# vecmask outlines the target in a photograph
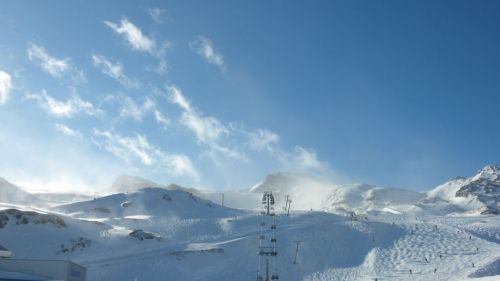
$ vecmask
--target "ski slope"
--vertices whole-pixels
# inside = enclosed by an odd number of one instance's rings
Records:
[[[280,280],[305,281],[348,280],[498,280],[500,276],[500,216],[472,211],[475,205],[449,195],[463,187],[460,183],[443,185],[428,193],[424,193],[357,184],[339,186],[320,181],[308,182],[305,178],[293,177],[280,182],[284,174],[249,189],[227,193],[225,197],[227,205],[245,205],[244,209],[219,206],[220,193],[206,194],[201,198],[181,187],[143,187],[144,182],[136,179],[130,184],[122,177],[121,182],[129,191],[84,201],[45,208],[20,204],[0,203],[0,244],[13,251],[17,258],[69,259],[86,266],[88,281],[143,280],[147,281],[164,280],[254,280],[258,269],[258,238],[262,216],[258,210],[262,188],[272,190],[277,196],[277,257]],[[286,194],[292,199],[292,210],[289,217],[281,208]],[[296,241],[300,241],[296,264],[293,263],[296,247]]]

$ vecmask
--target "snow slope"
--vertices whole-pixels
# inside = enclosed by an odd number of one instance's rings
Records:
[[[25,191],[19,187],[15,185],[0,177],[0,202],[15,204],[33,204],[37,200],[35,196]]]
[[[331,182],[301,175],[282,173],[268,175],[265,180],[251,189],[250,192],[261,194],[264,190],[271,191],[274,193],[280,206],[284,206],[284,202],[287,195],[292,199],[291,209],[298,210],[323,210],[336,212],[349,210],[359,212],[365,212],[373,210],[382,211],[387,210],[387,208],[404,211],[417,202],[425,197],[425,195],[414,191],[392,188],[386,188],[364,184],[348,184],[338,185]]]
[[[428,202],[434,204],[440,201],[441,205],[445,203],[455,208],[456,212],[466,212],[470,214],[487,213],[498,214],[500,211],[500,166],[488,165],[481,169],[474,175],[468,178],[457,178],[435,188],[427,193]]]
[[[467,280],[469,275],[495,275],[498,269],[495,262],[499,257],[500,245],[470,233],[469,229],[475,229],[470,217],[456,218],[451,222],[442,221],[440,217],[426,217],[419,221],[403,215],[388,215],[382,214],[360,221],[354,221],[346,217],[323,212],[293,212],[290,217],[280,213],[277,218],[278,232],[278,269],[281,280],[379,280]],[[251,211],[225,217],[201,216],[197,219],[179,218],[176,224],[150,225],[147,218],[138,219],[136,226],[150,233],[162,227],[165,234],[175,229],[181,235],[161,235],[161,239],[139,240],[129,236],[131,228],[116,225],[118,218],[99,223],[57,215],[66,222],[64,227],[51,224],[16,224],[13,218],[6,226],[0,229],[0,243],[14,251],[17,257],[71,259],[88,267],[88,281],[107,280],[207,280],[252,280],[256,274],[258,259],[256,254],[260,215]],[[498,230],[500,223],[497,216],[483,217],[485,224]],[[296,240],[301,240],[297,264],[293,264]],[[197,209],[201,212],[204,207],[198,205]]]
[[[270,176],[250,190],[225,193],[225,202],[237,205],[246,200],[247,206],[259,207],[261,192],[271,190],[277,197],[277,257],[280,280],[301,281],[360,280],[465,280],[500,280],[500,216],[467,211],[476,208],[468,201],[459,206],[461,198],[452,195],[466,185],[459,182],[451,182],[428,193],[424,193],[359,184],[339,185],[308,177],[280,174]],[[216,281],[225,280],[254,280],[258,263],[257,253],[259,230],[262,217],[259,211],[235,209],[206,200],[176,188],[147,187],[90,200],[53,207],[48,210],[4,203],[0,209],[0,244],[12,250],[18,258],[70,259],[88,267],[88,281],[108,280],[154,281],[165,280]],[[286,194],[292,198],[292,211],[289,217],[281,209]],[[293,263],[296,247],[295,241],[300,241],[296,264]],[[213,193],[213,199],[220,199],[219,194]]]

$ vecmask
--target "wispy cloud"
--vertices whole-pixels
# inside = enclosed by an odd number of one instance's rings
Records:
[[[33,100],[37,101],[40,107],[50,114],[57,117],[71,117],[74,115],[82,112],[89,115],[97,115],[100,111],[95,108],[93,104],[87,101],[83,100],[77,95],[75,94],[66,101],[62,101],[58,100],[47,94],[47,93],[44,89],[39,93],[29,93],[25,95],[26,99]]]
[[[46,51],[44,47],[31,43],[27,51],[29,59],[39,64],[42,69],[51,75],[55,77],[60,77],[62,74],[70,69],[69,59],[65,58],[66,59],[60,59],[50,56]]]
[[[223,55],[215,49],[213,42],[208,38],[204,36],[197,36],[189,42],[189,46],[207,62],[214,65],[218,66],[222,71],[226,71],[226,66]]]
[[[311,149],[307,149],[300,146],[295,146],[293,152],[290,156],[291,163],[297,168],[304,171],[311,170],[322,170],[327,168],[329,166],[325,163],[321,162],[318,158],[315,150]]]
[[[149,98],[145,98],[144,102],[141,104],[136,103],[131,97],[127,96],[119,96],[118,99],[121,104],[120,117],[129,117],[134,119],[137,121],[142,121],[143,117],[148,113],[153,111],[155,108],[155,102]]]
[[[144,35],[140,29],[127,19],[122,19],[119,24],[108,21],[103,22],[108,26],[115,31],[115,32],[124,37],[131,47],[136,50],[143,51],[152,52],[155,44],[154,40]]]
[[[27,50],[28,58],[32,61],[37,64],[46,72],[52,76],[56,78],[60,78],[64,75],[69,75],[70,80],[73,84],[77,85],[82,84],[86,84],[87,82],[86,76],[83,70],[79,69],[71,64],[69,58],[57,58],[52,56],[48,54],[44,47],[31,42]]]
[[[332,172],[327,163],[318,159],[316,151],[313,149],[308,149],[301,146],[297,145],[291,149],[287,149],[279,144],[280,136],[272,131],[265,129],[258,129],[248,134],[248,146],[255,151],[265,152],[280,163],[282,169],[303,172],[318,172],[322,173],[327,172]]]
[[[142,98],[142,101],[135,101],[132,97],[125,95],[108,96],[107,101],[112,101],[116,102],[119,106],[119,118],[122,119],[130,118],[141,123],[145,117],[149,115],[153,116],[155,121],[164,128],[168,127],[171,123],[170,119],[163,114],[157,107],[157,104],[154,98],[149,96]]]
[[[212,117],[206,117],[200,112],[193,108],[177,87],[173,86],[168,86],[169,96],[169,100],[180,107],[183,111],[180,120],[181,124],[193,133],[198,143],[201,144],[206,145],[208,148],[207,154],[214,160],[219,159],[218,154],[220,154],[227,158],[232,158],[244,162],[248,161],[247,155],[233,148],[220,144],[221,138],[230,135],[230,127],[226,126],[216,118]]]
[[[165,128],[168,127],[171,123],[170,119],[169,119],[163,115],[160,111],[156,110],[154,110],[154,112],[155,120]]]
[[[206,117],[200,112],[193,108],[177,87],[172,85],[168,86],[169,100],[170,102],[179,106],[183,110],[181,118],[181,123],[192,132],[193,132],[198,142],[204,144],[209,144],[216,143],[221,136],[229,134],[229,128],[225,126],[217,119],[213,117]]]
[[[160,24],[164,22],[164,18],[163,18],[166,12],[166,10],[165,9],[157,8],[153,8],[149,7],[147,10],[148,13],[155,23]]]
[[[81,133],[71,128],[66,125],[59,123],[58,123],[54,125],[57,132],[58,131],[68,136],[73,137],[80,138],[82,137]]]
[[[136,88],[140,87],[140,83],[134,79],[132,79],[125,75],[123,71],[123,65],[119,62],[113,62],[101,55],[97,54],[92,54],[91,57],[94,66],[100,69],[103,73],[116,80],[125,87],[130,88]]]
[[[1,105],[5,104],[8,100],[10,95],[10,93],[12,86],[11,77],[7,72],[0,70],[0,105]]]
[[[127,163],[132,164],[137,161],[146,166],[156,166],[162,169],[164,168],[170,174],[176,176],[188,176],[198,181],[198,173],[194,167],[189,157],[183,154],[169,154],[162,151],[153,145],[149,143],[145,135],[136,134],[133,136],[123,136],[111,132],[94,129],[92,134],[97,138],[93,141],[101,147]]]
[[[151,37],[146,36],[139,28],[127,19],[126,18],[117,23],[107,21],[103,22],[114,31],[125,39],[129,46],[134,50],[148,53],[157,59],[158,63],[157,67],[153,70],[161,74],[165,72],[167,68],[166,51],[170,48],[171,44],[170,42],[166,41],[160,44],[159,44]]]
[[[216,154],[222,154],[224,157],[236,159],[245,162],[249,161],[248,160],[247,156],[234,148],[231,148],[226,145],[221,144],[222,138],[231,135],[231,127],[225,125],[215,117],[205,116],[190,104],[188,100],[185,98],[180,89],[173,85],[167,87],[169,101],[174,104],[180,107],[182,111],[180,122],[183,126],[193,133],[198,144],[206,145],[208,149],[207,153],[212,159],[216,159]]]
[[[225,123],[214,117],[206,116],[195,107],[189,101],[174,84],[167,87],[168,98],[171,103],[176,105],[182,110],[179,123],[193,135],[197,143],[204,148],[199,156],[208,156],[217,166],[226,169],[242,163],[255,165],[257,161],[266,161],[266,165],[269,169],[309,173],[330,177],[335,175],[328,163],[319,159],[315,150],[297,145],[289,149],[280,143],[281,138],[276,132],[266,129],[247,130],[244,125]],[[263,153],[255,155],[255,151]]]
[[[253,149],[257,151],[265,151],[265,150],[269,151],[273,150],[273,147],[278,143],[280,139],[279,135],[269,130],[265,129],[259,129],[249,133],[249,146]]]

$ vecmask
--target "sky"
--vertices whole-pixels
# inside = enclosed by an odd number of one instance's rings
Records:
[[[140,176],[165,184],[174,182],[186,186],[221,190],[247,188],[262,180],[267,174],[278,171],[301,173],[328,178],[336,182],[359,182],[424,191],[430,189],[456,176],[469,176],[486,164],[500,164],[500,16],[500,2],[494,1],[175,1],[0,1],[0,177],[33,190],[101,192],[120,174]]]

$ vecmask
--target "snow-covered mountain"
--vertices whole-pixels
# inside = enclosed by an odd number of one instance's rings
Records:
[[[12,204],[23,204],[27,205],[36,203],[37,199],[34,195],[25,191],[21,188],[15,185],[0,177],[0,202]]]
[[[229,206],[259,209],[262,192],[271,190],[276,196],[277,258],[280,280],[301,281],[359,280],[497,280],[500,273],[500,216],[478,213],[488,201],[496,198],[498,174],[498,167],[485,167],[472,177],[454,179],[426,193],[362,184],[335,184],[329,181],[298,174],[278,173],[269,175],[260,183],[249,189],[224,193],[225,207],[220,206],[222,193],[210,193],[201,198],[187,189],[176,185],[162,186],[141,178],[120,177],[115,187],[125,191],[102,197],[43,209],[25,205],[0,204],[0,244],[13,251],[17,258],[69,259],[88,267],[88,281],[106,281],[128,280],[132,281],[181,280],[205,281],[226,280],[255,280],[258,262],[257,253],[262,215],[258,211],[236,209]],[[290,217],[282,209],[287,194],[292,201]]]
[[[119,193],[86,201],[63,205],[52,208],[52,210],[68,214],[74,217],[83,218],[113,218],[120,217],[125,218],[162,216],[160,217],[173,216],[184,218],[197,218],[205,216],[218,217],[228,215],[228,210],[210,201],[198,197],[189,192],[178,190],[169,190],[165,188],[155,187],[147,187],[134,192]]]
[[[156,183],[147,179],[135,176],[126,175],[122,175],[117,177],[114,181],[109,188],[109,192],[115,193],[134,192],[145,188],[152,187],[157,187],[166,189],[171,190],[179,190],[191,193],[199,197],[204,197],[203,193],[202,193],[197,190],[193,188],[188,188],[180,186],[176,184],[164,185]]]
[[[145,280],[149,281],[172,280],[208,281],[231,280],[253,280],[258,269],[259,228],[262,221],[261,213],[223,208],[184,192],[157,188],[146,188],[135,192],[122,193],[79,203],[64,205],[49,211],[25,211],[14,209],[0,210],[0,243],[12,251],[17,258],[69,259],[87,267],[87,281]],[[416,220],[411,215],[382,213],[360,220],[354,220],[350,217],[326,212],[292,211],[290,217],[279,211],[276,217],[277,232],[278,272],[281,280],[300,281],[359,280],[475,280],[467,277],[486,277],[480,281],[493,280],[500,272],[496,259],[500,250],[498,231],[500,224],[496,216],[482,216],[480,221],[475,217],[455,218],[450,222],[439,217]],[[295,241],[300,241],[298,249]],[[368,191],[374,188],[365,186]]]
[[[424,198],[423,194],[414,191],[392,188],[386,188],[372,185],[362,184],[343,184],[339,185],[329,181],[298,174],[282,173],[275,173],[267,176],[264,181],[256,185],[250,189],[250,193],[261,193],[265,191],[272,191],[275,195],[279,205],[283,205],[287,195],[292,201],[291,209],[299,210],[348,211],[356,211],[367,212],[375,210],[377,211],[398,212],[394,209],[406,210],[413,204]]]
[[[496,165],[488,165],[476,172],[474,176],[468,178],[458,177],[439,186],[427,193],[429,202],[436,203],[440,200],[450,204],[458,209],[471,213],[479,212],[485,214],[498,214],[500,211],[500,166]]]

